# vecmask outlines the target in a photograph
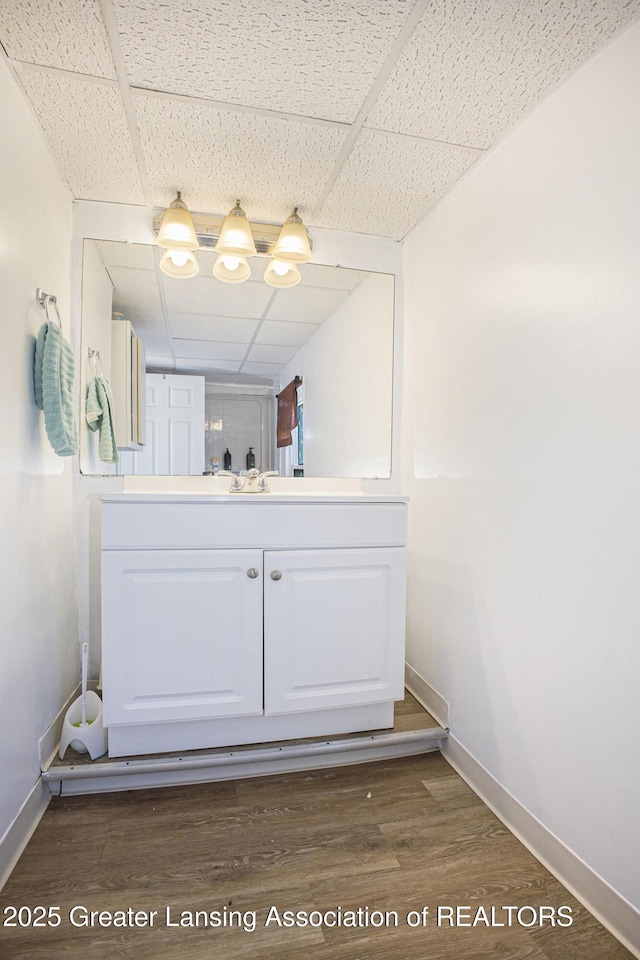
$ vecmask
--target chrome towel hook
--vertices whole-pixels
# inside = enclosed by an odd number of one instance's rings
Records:
[[[57,298],[53,295],[44,292],[41,288],[37,288],[36,293],[36,298],[39,305],[44,309],[47,321],[51,321],[49,314],[49,305],[52,304],[55,310],[58,325],[61,327],[61,319],[57,304]]]

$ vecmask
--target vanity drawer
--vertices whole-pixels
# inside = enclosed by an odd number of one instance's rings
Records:
[[[103,502],[102,549],[189,549],[259,547],[263,549],[285,549],[310,546],[318,548],[385,546],[402,546],[406,545],[407,505],[401,502],[327,503],[250,503],[238,501],[231,503]]]

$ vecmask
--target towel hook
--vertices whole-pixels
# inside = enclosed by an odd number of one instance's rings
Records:
[[[100,351],[88,347],[88,357],[93,363],[95,375],[103,377],[104,376],[103,371],[100,355]]]
[[[37,303],[44,309],[46,318],[48,322],[52,322],[48,312],[49,304],[53,304],[57,318],[57,322],[60,327],[62,327],[60,315],[57,304],[57,298],[53,295],[44,292],[41,288],[37,288],[36,293]]]

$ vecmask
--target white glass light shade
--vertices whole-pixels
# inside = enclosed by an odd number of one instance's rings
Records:
[[[162,248],[175,250],[179,249],[191,251],[197,250],[199,246],[192,219],[186,206],[181,199],[179,191],[177,197],[166,210],[155,242]]]
[[[216,261],[213,268],[213,275],[218,279],[228,283],[241,283],[248,279],[251,273],[250,267],[245,257],[221,255]]]
[[[214,249],[218,253],[231,256],[242,257],[255,256],[257,252],[249,222],[244,212],[237,201],[235,206],[224,220],[218,240]]]
[[[284,223],[272,252],[273,257],[277,260],[296,263],[301,262],[309,262],[312,256],[309,238],[303,223],[297,213],[297,207],[293,213]]]
[[[174,250],[168,249],[163,255],[160,261],[160,269],[167,275],[174,278],[185,279],[195,276],[199,270],[199,266],[192,251],[182,249]]]
[[[292,287],[298,284],[301,280],[301,275],[299,270],[295,263],[287,263],[273,259],[269,264],[265,272],[264,277],[265,282],[273,287],[284,288]]]

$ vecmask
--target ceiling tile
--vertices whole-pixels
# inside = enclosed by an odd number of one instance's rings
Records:
[[[287,363],[296,353],[298,348],[294,347],[254,344],[251,348],[247,358],[248,362],[261,362],[283,364]]]
[[[306,288],[316,286],[318,287],[352,291],[369,275],[367,272],[343,267],[310,263],[299,265],[303,283]]]
[[[177,359],[175,366],[177,372],[214,372],[237,373],[241,366],[240,362],[218,360],[198,359],[193,360],[189,359]]]
[[[185,359],[208,359],[240,361],[244,358],[247,352],[247,344],[226,342],[213,342],[208,340],[173,339],[176,358]]]
[[[243,317],[253,318],[262,316],[273,292],[272,288],[263,283],[248,281],[242,284],[228,284],[211,277],[199,275],[187,281],[168,278],[163,276],[167,307],[170,312],[203,314],[208,316]]]
[[[298,205],[302,217],[314,207],[330,174],[346,134],[340,129],[223,110],[196,103],[179,102],[147,96],[135,96],[134,100],[153,200],[159,206],[166,206],[174,199],[177,188],[181,190],[185,201],[191,210],[227,214],[239,197],[249,219],[281,223],[289,216],[294,205]]]
[[[144,270],[131,269],[127,267],[111,267],[109,271],[114,287],[113,310],[125,313],[130,309],[140,310],[153,313],[162,317],[162,308],[158,286],[157,276],[155,272]]]
[[[259,344],[265,344],[291,346],[298,348],[310,338],[317,329],[318,325],[310,323],[285,322],[265,320],[260,327],[255,342]]]
[[[464,149],[364,130],[316,220],[317,225],[366,233],[374,233],[400,240],[476,159],[477,153]]]
[[[252,339],[259,322],[257,319],[207,316],[202,314],[194,314],[169,312],[169,319],[170,326],[173,336],[185,339],[225,341],[248,344]]]
[[[115,267],[126,267],[153,271],[156,267],[155,247],[149,244],[129,243],[118,241],[88,241],[96,244],[106,268]]]
[[[317,324],[321,323],[343,303],[348,297],[348,292],[341,290],[325,290],[318,288],[314,288],[312,297],[302,284],[293,288],[279,291],[269,309],[266,318],[270,320],[290,321]]]
[[[283,365],[274,363],[250,362],[245,362],[241,369],[243,374],[249,374],[268,379],[275,377],[280,373]]]
[[[119,309],[125,314],[126,319],[130,321],[133,326],[135,334],[143,339],[145,343],[149,343],[152,339],[163,341],[168,344],[168,339],[164,322],[164,317],[160,311],[152,312],[145,310],[133,309],[127,306]]]
[[[466,0],[434,0],[417,26],[368,117],[367,126],[455,143],[487,148],[500,134],[517,122],[535,104],[579,64],[640,13],[640,0],[529,0],[525,3],[490,0],[472,3]]]
[[[119,91],[108,85],[33,71],[18,65],[16,69],[22,85],[31,102],[63,175],[76,199],[88,199],[112,202],[142,204],[144,199],[123,106]]]
[[[146,350],[145,357],[147,367],[152,367],[159,364],[166,365],[168,360],[173,367],[173,360],[171,352],[167,345],[153,342],[145,343]]]
[[[116,76],[110,48],[98,0],[26,0],[0,0],[0,37],[9,57],[13,59],[79,73],[112,79]]]
[[[134,85],[290,113],[349,122],[353,121],[413,5],[413,0],[278,0],[172,0],[171,4],[163,0],[112,0],[129,77]]]
[[[137,334],[139,329],[151,330],[159,325],[164,329],[164,324],[162,315],[157,312],[145,309],[134,308],[127,306],[123,307],[119,306],[118,311],[123,313],[128,321],[132,322]]]

